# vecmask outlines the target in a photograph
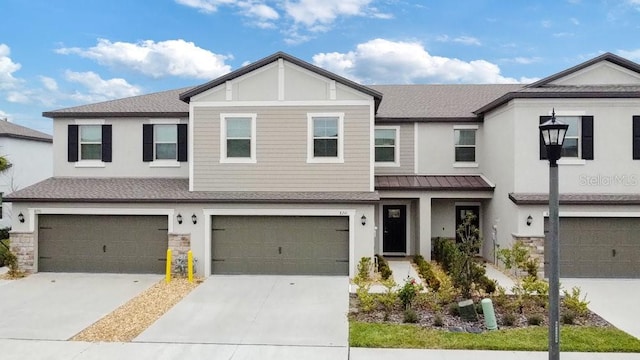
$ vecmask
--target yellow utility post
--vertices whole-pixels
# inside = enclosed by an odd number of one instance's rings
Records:
[[[165,279],[166,283],[169,283],[171,280],[171,273],[172,255],[172,251],[169,247],[169,249],[167,249],[166,264],[166,274]]]
[[[187,254],[187,263],[188,271],[187,269],[188,275],[188,279],[189,283],[193,283],[193,255],[191,250],[189,250]]]

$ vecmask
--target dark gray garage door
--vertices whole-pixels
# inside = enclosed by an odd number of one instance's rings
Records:
[[[68,272],[142,273],[164,273],[167,244],[167,216],[128,216],[74,215],[40,215],[38,219],[39,223],[38,240],[38,257],[39,271]]]
[[[348,275],[349,243],[349,230],[348,217],[317,217],[313,216],[297,217],[273,216],[214,216],[212,220],[212,274],[302,274],[325,275]]]
[[[640,278],[640,219],[636,218],[560,218],[560,277],[622,278]],[[546,221],[544,229],[548,229],[548,221]]]

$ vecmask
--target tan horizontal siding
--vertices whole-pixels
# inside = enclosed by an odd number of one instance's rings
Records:
[[[317,107],[218,108],[195,107],[194,115],[194,189],[201,191],[368,191],[370,180],[370,145],[369,130],[370,112],[368,106],[340,106],[331,108]],[[319,113],[322,112],[344,112],[344,163],[336,164],[307,164],[307,113]],[[257,164],[220,164],[220,113],[235,113],[256,113],[257,142],[256,154]]]
[[[385,167],[375,166],[375,175],[415,174],[415,148],[414,123],[401,123],[399,132],[400,142],[400,167]]]

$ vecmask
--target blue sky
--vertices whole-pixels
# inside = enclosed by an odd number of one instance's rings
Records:
[[[411,1],[395,0],[0,0],[1,27],[0,36],[0,117],[50,134],[52,121],[41,116],[43,111],[200,84],[278,51],[283,51],[363,84],[416,83],[487,83],[530,82],[550,75],[605,52],[612,52],[634,61],[640,61],[640,0],[547,0],[543,1],[471,0]]]

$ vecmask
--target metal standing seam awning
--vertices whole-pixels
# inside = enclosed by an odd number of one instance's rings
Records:
[[[494,191],[494,185],[490,184],[483,176],[479,175],[383,175],[375,177],[375,190],[417,190],[440,191]]]

